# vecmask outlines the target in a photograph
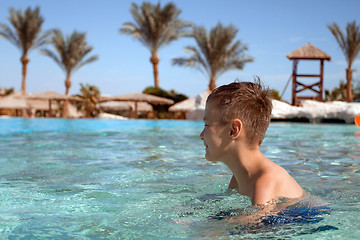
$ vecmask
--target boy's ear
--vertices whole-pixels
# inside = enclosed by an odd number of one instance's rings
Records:
[[[234,140],[239,137],[243,126],[242,127],[242,122],[238,119],[234,119],[231,124],[230,137]]]

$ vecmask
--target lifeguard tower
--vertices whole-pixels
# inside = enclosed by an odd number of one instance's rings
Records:
[[[292,84],[292,105],[299,105],[300,101],[303,100],[308,99],[312,100],[323,101],[323,82],[324,70],[323,72],[324,64],[324,60],[330,61],[331,60],[330,56],[321,50],[317,48],[310,43],[288,54],[286,57],[293,61]],[[320,60],[320,74],[298,74],[297,71],[298,64],[300,60]],[[319,78],[319,81],[308,83],[300,82],[299,78],[315,78]],[[316,94],[305,96],[304,95],[300,96],[297,94],[307,89],[314,93]]]

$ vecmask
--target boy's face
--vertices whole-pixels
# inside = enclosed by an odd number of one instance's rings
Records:
[[[218,110],[210,104],[206,104],[204,122],[205,126],[203,131],[201,132],[200,137],[203,141],[206,148],[206,154],[205,156],[207,160],[212,161],[221,161],[225,154],[226,147],[228,144],[230,139],[228,126],[220,122],[220,115]]]

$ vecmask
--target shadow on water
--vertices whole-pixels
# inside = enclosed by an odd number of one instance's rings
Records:
[[[332,209],[327,206],[304,206],[301,204],[294,204],[296,205],[290,206],[279,212],[275,212],[261,218],[259,222],[255,224],[247,224],[241,225],[228,229],[229,235],[242,235],[247,234],[251,235],[256,234],[258,239],[285,239],[290,237],[314,234],[320,232],[339,229],[337,227],[325,224],[323,225],[318,225],[324,220],[326,215],[330,215]],[[225,215],[223,213],[219,215]]]
[[[288,239],[294,237],[315,234],[327,231],[339,230],[339,228],[328,224],[327,218],[333,210],[327,203],[323,202],[320,198],[309,195],[298,202],[292,203],[285,199],[280,200],[275,208],[270,212],[258,215],[258,209],[252,206],[239,209],[222,210],[214,214],[210,214],[208,218],[210,224],[214,224],[214,227],[224,226],[223,230],[215,231],[215,235],[221,232],[220,236],[229,235],[234,237],[239,236],[251,239],[253,238],[260,239]],[[218,197],[217,199],[210,198],[211,203],[225,200]],[[209,202],[209,197],[205,200]]]
[[[230,195],[218,194],[206,194],[202,196],[187,202],[186,206],[180,214],[178,223],[184,225],[189,224],[194,231],[193,237],[196,239],[200,238],[221,239],[228,237],[237,239],[238,237],[246,239],[290,239],[294,237],[302,237],[304,236],[313,238],[317,234],[327,232],[326,235],[335,230],[341,230],[336,226],[332,225],[329,221],[330,214],[334,211],[328,204],[318,197],[309,195],[297,202],[289,201],[286,199],[281,199],[272,211],[265,214],[259,213],[257,208],[249,204],[248,199],[237,194]]]

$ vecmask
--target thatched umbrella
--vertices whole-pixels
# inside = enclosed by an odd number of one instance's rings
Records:
[[[13,93],[15,94],[11,94],[4,97],[0,97],[0,109],[25,109],[28,107],[27,102],[25,99],[21,99],[17,97],[21,94],[19,93]]]
[[[135,104],[135,112],[137,115],[138,109],[138,103],[141,102],[145,102],[150,104],[169,105],[174,104],[174,101],[170,99],[165,98],[152,95],[143,93],[128,93],[130,94],[119,95],[121,96],[109,97],[101,97],[98,102],[115,101],[127,101],[134,102]]]
[[[146,102],[152,104],[166,104],[170,105],[174,103],[174,101],[170,99],[165,98],[152,95],[143,93],[128,93],[130,94],[126,94],[113,97],[102,97],[100,98],[100,102],[109,101],[122,101],[141,102]]]
[[[186,113],[187,112],[198,109],[205,109],[205,106],[207,98],[211,92],[210,90],[207,90],[195,96],[182,101],[175,104],[169,108],[169,111],[176,112],[182,112]]]
[[[18,98],[23,98],[27,100],[31,100],[30,103],[37,100],[43,100],[48,101],[48,109],[51,116],[52,106],[52,101],[62,101],[66,100],[77,101],[82,101],[82,99],[77,97],[69,96],[62,94],[50,90],[48,91],[47,91],[39,93],[28,94],[24,96],[23,95],[19,95]]]
[[[28,99],[27,102],[28,108],[33,109],[45,111],[50,110],[55,107],[54,104],[51,103],[51,104],[46,100],[32,100]]]
[[[206,101],[208,97],[211,92],[210,90],[207,90],[193,97],[187,99],[175,104],[169,108],[169,111],[174,112],[178,114],[180,114],[181,118],[188,119],[192,119],[194,114],[197,115],[203,115],[205,109]],[[201,120],[204,117],[200,117]]]
[[[119,111],[135,109],[135,102],[126,101],[122,102],[116,101],[110,101],[108,102],[104,102],[100,104],[102,110],[109,111]],[[153,108],[149,103],[143,102],[139,102],[138,105],[137,110],[140,112],[149,112],[153,110]]]
[[[39,93],[33,93],[26,96],[26,98],[30,99],[39,100],[65,100],[82,101],[82,99],[78,97],[68,96],[64,94],[61,94],[50,90],[48,91],[47,91]]]
[[[30,96],[27,94],[23,95],[21,92],[17,92],[4,97],[0,97],[0,109],[12,109],[19,110],[23,111],[23,116],[27,116],[27,113],[24,112],[28,109],[45,110],[47,110],[48,109],[46,101],[36,100],[30,100],[25,97]]]

